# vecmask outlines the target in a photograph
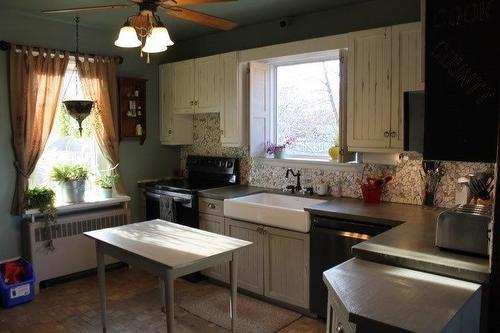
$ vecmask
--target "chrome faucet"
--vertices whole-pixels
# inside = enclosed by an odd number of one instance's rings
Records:
[[[295,172],[290,168],[288,168],[286,172],[286,178],[290,178],[289,177],[290,172],[292,175],[293,176],[297,178],[297,182],[295,187],[294,185],[293,189],[292,186],[288,186],[286,187],[292,189],[292,192],[297,191],[297,192],[301,190],[302,189],[300,181],[300,177],[301,175],[300,170],[297,170],[297,172]]]

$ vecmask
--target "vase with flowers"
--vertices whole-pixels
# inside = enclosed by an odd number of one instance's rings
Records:
[[[370,176],[366,178],[366,183],[359,181],[363,197],[365,203],[380,203],[381,198],[383,189],[388,182],[392,180],[392,176],[388,175],[387,176],[379,177]]]
[[[292,146],[296,143],[297,139],[297,135],[292,135],[282,144],[277,144],[269,142],[266,143],[265,151],[266,149],[266,155],[271,158],[281,159],[286,158],[286,154],[285,149],[288,147]]]

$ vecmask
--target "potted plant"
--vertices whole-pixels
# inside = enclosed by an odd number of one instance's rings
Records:
[[[88,178],[89,171],[86,165],[70,163],[53,167],[52,172],[51,179],[57,182],[62,186],[63,194],[63,201],[70,203],[79,203],[84,201],[85,191],[85,183]]]
[[[97,179],[95,183],[99,186],[101,187],[101,194],[103,198],[110,198],[112,197],[112,193],[113,187],[116,183],[118,179],[119,176],[115,173],[111,173],[107,175],[102,175]]]
[[[55,206],[55,193],[52,189],[45,187],[35,187],[28,190],[25,195],[25,200],[24,204],[26,209],[38,209],[41,214],[45,215],[46,219],[45,220],[46,226],[45,231],[47,235],[47,242],[46,247],[51,250],[55,249],[54,248],[52,237],[51,227],[55,225],[57,221],[57,210]]]
[[[296,135],[292,135],[290,138],[285,141],[285,143],[278,145],[273,143],[267,142],[265,147],[267,156],[272,156],[273,158],[282,159],[286,157],[285,149],[288,147],[292,146],[296,143],[297,137]]]

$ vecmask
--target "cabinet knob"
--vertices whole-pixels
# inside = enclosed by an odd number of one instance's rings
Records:
[[[190,105],[194,105],[194,101],[190,101]]]
[[[391,130],[390,135],[391,138],[395,138],[397,135],[398,134],[394,131],[392,131]]]
[[[337,333],[345,333],[345,331],[343,325],[340,323],[338,323],[337,328]]]
[[[215,209],[216,207],[214,203],[208,203],[207,206],[209,209]]]
[[[384,133],[384,137],[387,138],[391,135],[390,134],[389,131],[385,131]]]
[[[172,134],[172,130],[170,130],[169,129],[168,134]]]
[[[198,105],[198,101],[194,101],[194,104],[195,106]]]

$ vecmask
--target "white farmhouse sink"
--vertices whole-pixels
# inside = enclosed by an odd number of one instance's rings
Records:
[[[231,218],[287,229],[307,233],[310,229],[310,218],[308,213],[303,209],[326,201],[322,200],[270,193],[260,193],[237,198],[224,200],[224,215]]]

